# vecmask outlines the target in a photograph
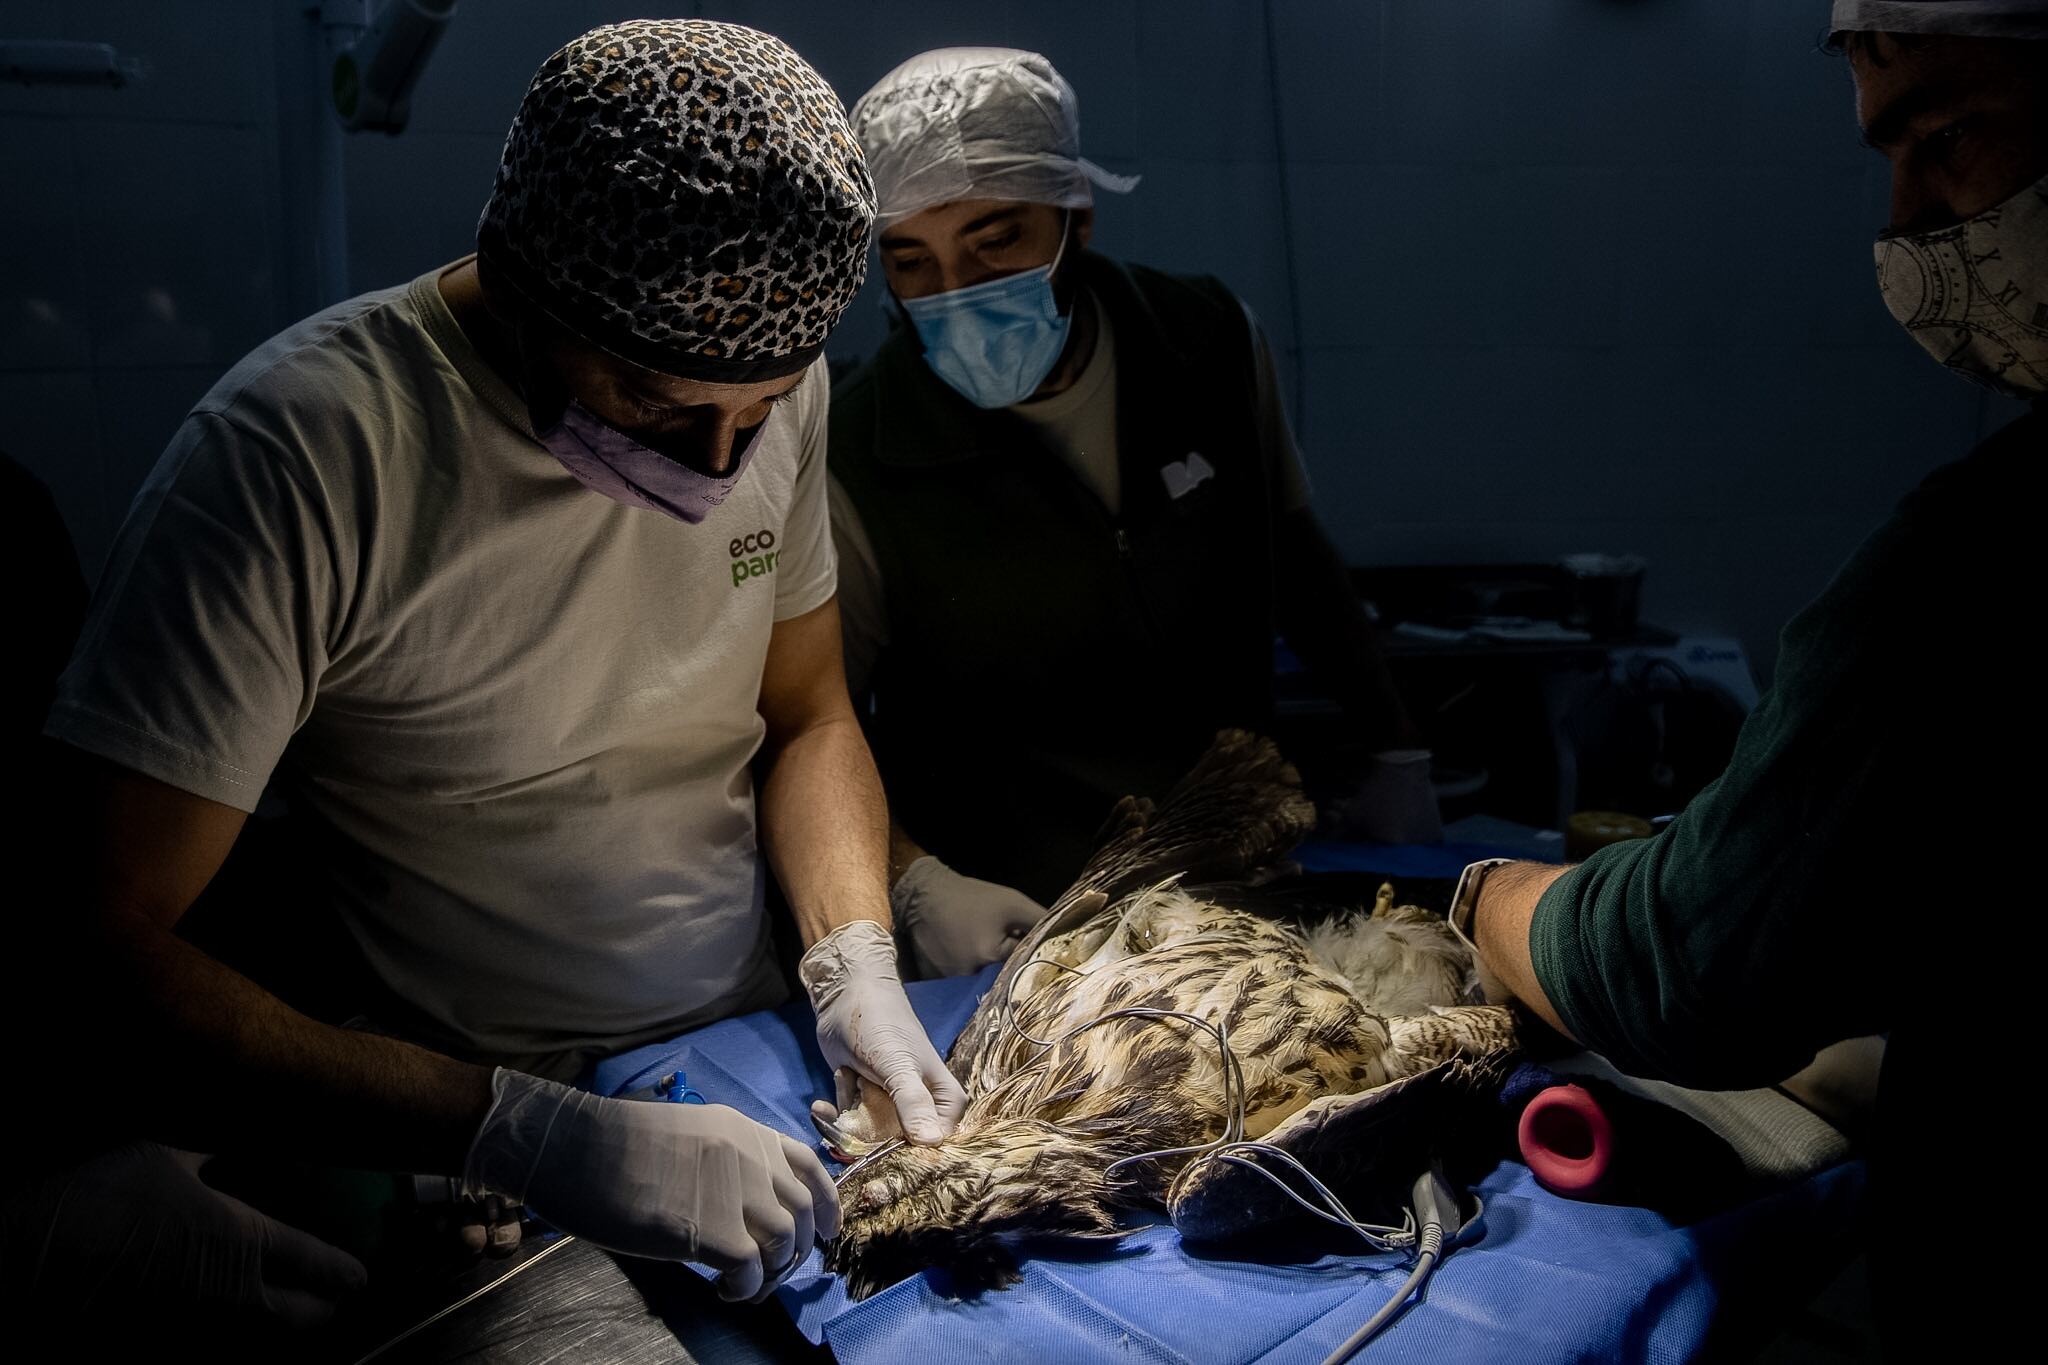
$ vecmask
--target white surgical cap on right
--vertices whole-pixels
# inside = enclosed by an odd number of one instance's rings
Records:
[[[1995,38],[2048,39],[2048,0],[1834,0],[1831,32],[1874,31],[1907,34],[1931,34]]]
[[[854,107],[849,121],[863,149],[876,190],[882,226],[935,206],[967,199],[1009,200],[1079,209],[1093,204],[1092,186],[1120,193],[1134,189],[1138,179],[1113,174],[1079,156],[1078,102],[1072,89],[1042,54],[1006,48],[949,48],[919,54],[883,77]]]

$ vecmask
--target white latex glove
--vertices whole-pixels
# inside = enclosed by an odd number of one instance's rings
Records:
[[[1047,913],[1044,907],[1013,888],[959,874],[937,858],[926,854],[914,860],[899,878],[891,892],[892,911],[898,923],[908,931],[913,959],[920,975],[927,978],[963,975],[1006,956],[1018,941]]]
[[[1431,844],[1443,841],[1442,821],[1430,778],[1431,754],[1426,750],[1390,750],[1374,755],[1371,765],[1353,793],[1336,803],[1331,817],[1334,828],[1345,836],[1386,844]]]
[[[495,1193],[524,1204],[549,1223],[596,1245],[631,1256],[700,1262],[720,1272],[715,1281],[721,1298],[759,1302],[809,1252],[815,1237],[836,1237],[840,1218],[837,1188],[810,1148],[723,1106],[603,1098],[557,1083],[501,1068],[493,1073],[494,1102],[476,1135],[463,1173],[465,1194]]]
[[[856,920],[839,927],[810,947],[799,964],[799,973],[816,1011],[819,1043],[826,1061],[837,1070],[845,1069],[885,1089],[906,1135],[915,1143],[937,1143],[953,1131],[966,1109],[966,1093],[941,1060],[911,1008],[899,977],[894,940],[889,930],[873,920]],[[849,1087],[842,1076],[839,1084],[843,1096]]]
[[[149,1322],[188,1312],[200,1318],[274,1320],[295,1328],[316,1327],[331,1318],[340,1299],[361,1289],[369,1278],[362,1264],[345,1252],[207,1186],[197,1172],[208,1158],[141,1141],[104,1153],[68,1170],[12,1184],[0,1205],[0,1244],[11,1289],[52,1312],[146,1313]]]

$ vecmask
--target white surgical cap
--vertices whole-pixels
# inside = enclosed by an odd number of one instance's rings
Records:
[[[898,66],[865,94],[852,110],[851,126],[863,149],[877,193],[880,223],[886,225],[938,205],[966,199],[1011,200],[1075,209],[1093,204],[1092,185],[1123,194],[1136,187],[1137,179],[1113,174],[1079,156],[1078,102],[1072,89],[1042,54],[1003,48],[946,48],[923,53]]]
[[[1833,32],[1860,31],[2048,40],[2048,0],[1834,0],[1831,27]]]

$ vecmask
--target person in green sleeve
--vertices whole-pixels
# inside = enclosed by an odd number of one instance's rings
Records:
[[[906,323],[835,390],[831,431],[832,504],[849,681],[872,698],[868,727],[891,803],[894,904],[924,971],[959,973],[994,958],[1078,872],[1108,811],[1123,794],[1164,794],[1224,726],[1263,727],[1271,711],[1272,641],[1280,633],[1346,708],[1350,742],[1375,757],[1349,809],[1360,834],[1396,843],[1441,836],[1426,755],[1395,694],[1341,560],[1315,517],[1263,332],[1237,296],[1215,278],[1168,275],[1090,252],[1095,188],[1124,192],[1136,184],[1081,159],[1075,93],[1042,55],[1007,48],[924,52],[888,74],[857,103],[851,118],[877,183],[881,269]]]
[[[2048,0],[1836,0],[1833,44],[1849,57],[1864,140],[1892,164],[1891,222],[1876,246],[1878,282],[1888,309],[1941,364],[2000,392],[2033,400],[2033,409],[1918,487],[1784,632],[1775,686],[1746,724],[1727,771],[1656,838],[1611,846],[1570,869],[1515,864],[1469,868],[1454,915],[1476,939],[1490,996],[1511,999],[1628,1072],[1700,1088],[1768,1085],[1803,1068],[1820,1048],[1851,1037],[1888,1033],[1873,1140],[1873,1282],[1888,1343],[1906,1355],[1940,1344],[1944,1359],[1987,1358],[1962,1343],[1996,1328],[2010,1253],[1981,1257],[1965,1301],[1928,1293],[1926,1265],[1983,1250],[1998,1228],[2004,1142],[2020,1131],[2031,1004],[2026,974],[2038,958],[2037,912],[2013,866],[2007,788],[2039,770],[2039,685],[2013,643],[2023,598],[2038,583],[2039,474],[2048,445]]]

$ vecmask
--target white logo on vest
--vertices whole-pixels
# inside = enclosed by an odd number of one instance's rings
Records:
[[[1178,500],[1215,475],[1215,471],[1199,452],[1191,451],[1185,460],[1170,462],[1161,468],[1160,473],[1171,499]]]

